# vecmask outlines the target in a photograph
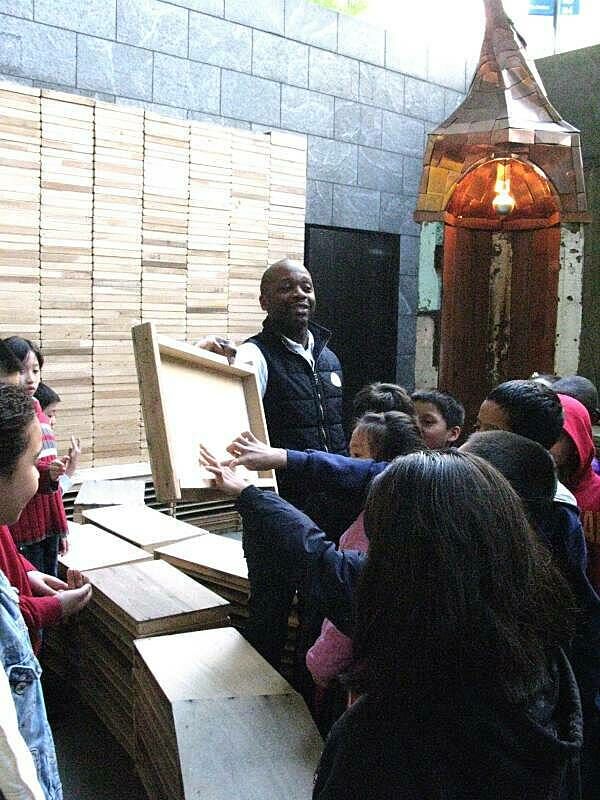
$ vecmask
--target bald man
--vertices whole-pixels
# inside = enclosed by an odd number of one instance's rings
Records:
[[[327,346],[331,332],[311,321],[316,305],[314,289],[310,274],[301,263],[287,258],[271,265],[262,276],[259,299],[261,307],[267,314],[262,331],[248,339],[235,350],[227,340],[209,336],[199,342],[199,346],[230,357],[234,355],[237,363],[253,363],[263,400],[271,446],[298,450],[313,449],[346,454],[346,440],[342,425],[342,371],[338,358]]]

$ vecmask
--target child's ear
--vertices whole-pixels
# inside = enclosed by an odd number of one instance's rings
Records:
[[[448,429],[447,438],[447,445],[449,445],[456,441],[459,437],[461,433],[461,426],[454,426]]]

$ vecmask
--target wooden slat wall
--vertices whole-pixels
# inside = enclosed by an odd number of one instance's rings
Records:
[[[119,107],[88,98],[0,83],[0,337],[19,334],[40,343],[46,359],[42,378],[62,396],[56,427],[62,452],[72,432],[81,436],[84,447],[83,466],[133,462],[147,457],[130,337],[131,325],[153,319],[160,333],[192,341],[204,334],[228,334],[239,341],[257,330],[263,317],[258,302],[259,279],[267,265],[282,257],[303,258],[306,154],[306,138],[281,132],[261,134],[163,118],[141,109]]]

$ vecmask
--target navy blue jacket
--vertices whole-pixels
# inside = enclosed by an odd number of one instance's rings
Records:
[[[297,450],[314,449],[346,454],[347,450],[345,435],[342,424],[342,371],[338,358],[327,346],[331,332],[315,323],[308,324],[314,339],[314,349],[315,371],[305,359],[291,350],[282,342],[281,335],[274,329],[268,317],[263,324],[263,331],[246,340],[259,348],[265,359],[268,370],[268,380],[263,402],[271,446]]]

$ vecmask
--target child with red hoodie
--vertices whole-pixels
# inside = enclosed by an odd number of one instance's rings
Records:
[[[555,459],[558,469],[559,477],[575,496],[581,513],[581,519],[588,549],[588,572],[592,583],[596,591],[600,591],[600,476],[593,471],[592,464],[595,453],[590,416],[584,405],[574,398],[567,395],[559,394],[564,416],[563,431],[558,441],[549,449]]]
[[[41,352],[29,340],[14,336],[3,340],[21,362],[21,384],[32,400],[42,433],[42,448],[37,464],[44,489],[37,492],[27,505],[18,522],[10,526],[11,533],[20,552],[42,572],[56,576],[58,554],[68,550],[68,526],[58,479],[66,470],[68,458],[58,459],[56,441],[50,421],[34,396],[40,382],[40,375],[44,360]],[[44,484],[47,479],[49,483],[48,489]]]

